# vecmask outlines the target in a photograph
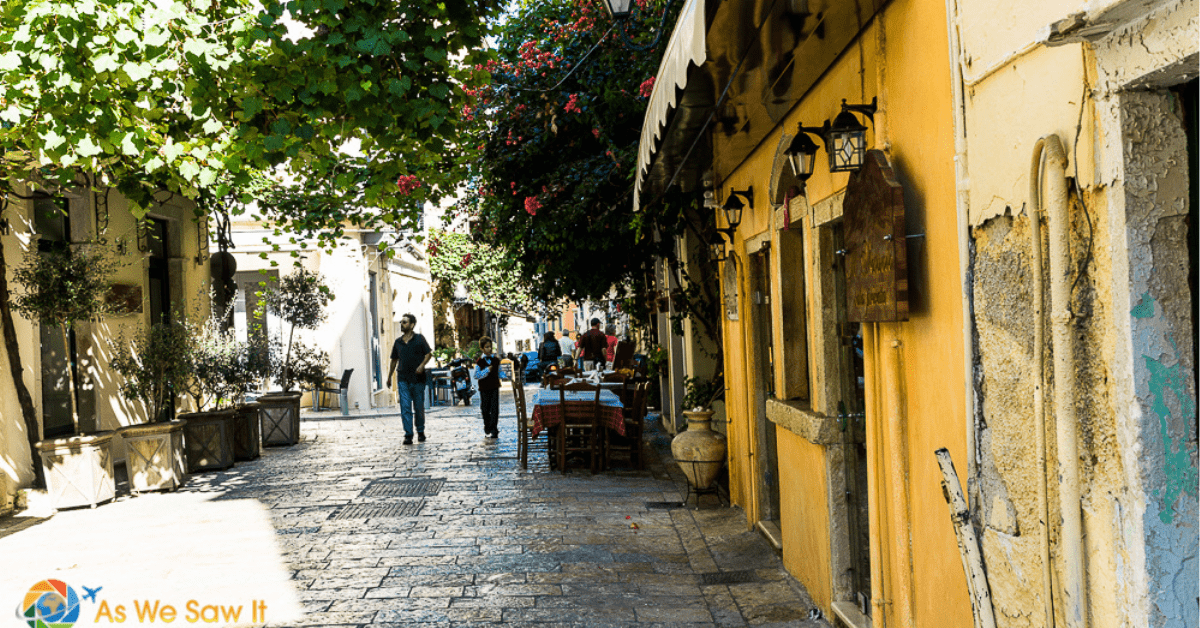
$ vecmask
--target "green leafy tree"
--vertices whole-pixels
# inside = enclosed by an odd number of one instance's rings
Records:
[[[508,258],[502,249],[473,241],[467,234],[432,229],[427,249],[430,272],[435,281],[452,288],[460,284],[465,287],[469,300],[479,307],[495,312],[510,310],[530,312],[534,305],[527,292],[519,282],[519,263]]]

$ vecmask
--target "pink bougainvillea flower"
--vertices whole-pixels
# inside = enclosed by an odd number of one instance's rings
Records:
[[[649,97],[652,93],[656,77],[651,76],[639,86],[639,95],[642,97]]]
[[[594,128],[592,131],[593,136],[598,139],[599,139],[600,135],[600,131],[598,128]]]
[[[537,212],[542,206],[536,195],[532,197],[526,197],[524,204],[526,212],[532,216],[536,216]]]
[[[422,182],[414,175],[403,175],[398,178],[396,183],[400,194],[406,196],[410,195],[411,193],[422,186]]]

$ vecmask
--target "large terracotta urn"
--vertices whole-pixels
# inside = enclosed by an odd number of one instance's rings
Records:
[[[94,434],[45,439],[36,443],[41,458],[49,493],[55,508],[60,509],[83,506],[94,507],[115,497],[115,480],[111,450],[112,432],[101,432]]]
[[[123,427],[117,431],[124,441],[126,449],[126,467],[129,480],[130,491],[135,494],[148,491],[177,489],[186,479],[187,469],[183,445],[184,421],[176,419],[171,421],[142,424]]]
[[[301,392],[272,392],[260,396],[257,400],[261,407],[261,425],[262,445],[267,446],[280,446],[295,445],[299,440],[300,406]]]
[[[727,446],[725,437],[711,429],[712,411],[694,412],[684,412],[688,425],[687,429],[676,435],[671,444],[672,455],[694,489],[700,490],[709,489],[726,461]]]

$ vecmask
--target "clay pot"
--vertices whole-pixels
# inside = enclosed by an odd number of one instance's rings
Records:
[[[726,461],[727,446],[725,436],[711,430],[712,410],[702,412],[684,412],[689,427],[675,436],[671,445],[672,455],[694,489],[704,490],[710,487]]]

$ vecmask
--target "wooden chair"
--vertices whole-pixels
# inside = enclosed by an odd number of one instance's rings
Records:
[[[512,380],[512,384],[516,409],[518,432],[517,436],[518,448],[518,457],[522,468],[528,469],[529,451],[532,439],[531,434],[531,428],[525,392],[525,386],[523,373],[516,373]]]
[[[339,409],[341,409],[343,415],[348,415],[348,401],[347,396],[350,379],[354,369],[345,369],[340,380],[333,377],[327,377],[324,383],[313,392],[313,409],[316,410],[319,406],[324,404],[319,403],[323,395],[336,394],[339,401]]]
[[[633,342],[626,340],[620,340],[614,350],[614,359],[611,367],[614,371],[623,368],[635,368],[634,358],[633,360],[635,346]]]
[[[575,382],[558,386],[560,401],[559,415],[562,421],[558,424],[556,447],[558,467],[562,473],[566,474],[568,462],[573,455],[586,456],[593,474],[602,468],[604,439],[600,433],[600,409],[599,399],[601,387],[584,382]],[[576,401],[568,402],[566,398],[568,392],[583,392],[585,397],[591,397],[590,401]]]
[[[623,399],[623,413],[625,433],[624,437],[612,430],[605,429],[605,437],[604,452],[606,462],[616,457],[623,457],[629,460],[630,464],[639,470],[644,469],[644,461],[642,457],[642,437],[644,430],[644,420],[646,412],[646,398],[648,387],[648,382],[643,380],[633,384],[631,394],[627,395],[628,402]]]

